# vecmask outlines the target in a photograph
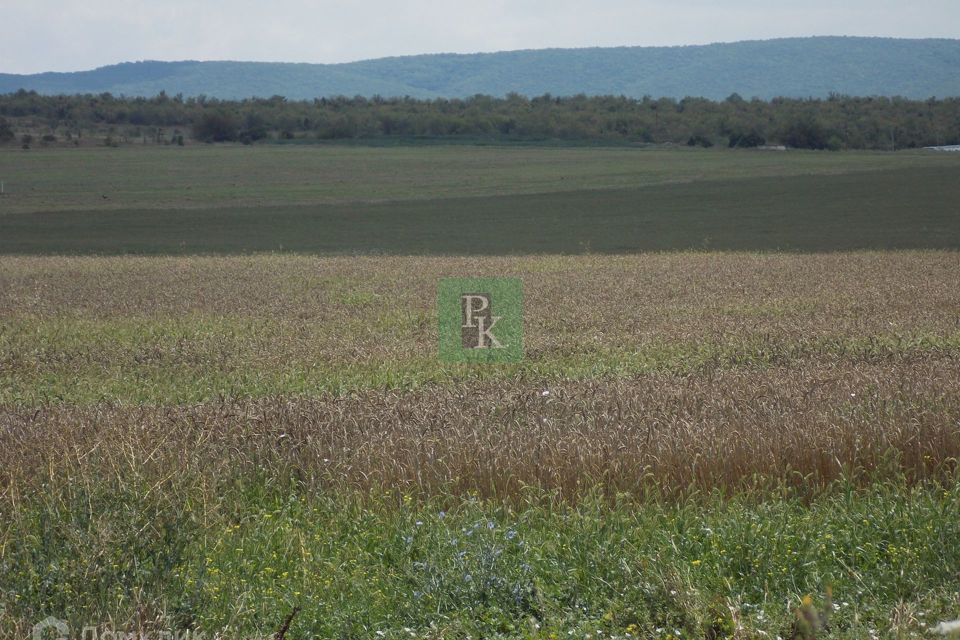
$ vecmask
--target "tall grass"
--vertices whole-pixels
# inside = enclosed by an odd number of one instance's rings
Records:
[[[37,469],[84,478],[94,469],[121,477],[147,473],[151,483],[190,469],[201,478],[239,469],[295,477],[312,488],[390,490],[427,495],[439,492],[509,498],[531,486],[572,498],[599,485],[609,492],[682,494],[691,490],[736,492],[773,483],[811,492],[842,477],[866,483],[892,472],[910,482],[951,476],[960,453],[960,369],[955,358],[943,356],[851,363],[806,362],[798,366],[732,370],[680,375],[656,374],[633,378],[560,381],[522,380],[462,383],[403,391],[359,391],[345,394],[221,401],[180,407],[113,406],[21,408],[0,413],[0,477],[9,492],[27,494],[36,488]]]

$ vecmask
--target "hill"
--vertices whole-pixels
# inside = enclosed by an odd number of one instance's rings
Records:
[[[632,47],[530,50],[472,54],[434,54],[386,58],[339,64],[274,63],[221,61],[129,62],[76,73],[0,74],[0,94],[25,89],[47,94],[109,93],[143,97],[160,93],[236,98],[279,95],[294,99],[339,95],[435,97],[461,97],[479,94],[499,96],[514,92],[526,95],[561,94],[692,97],[696,95],[719,100],[735,92],[747,97],[825,97],[830,94],[902,96],[916,98],[960,96],[960,40],[839,37],[811,37],[672,47]]]

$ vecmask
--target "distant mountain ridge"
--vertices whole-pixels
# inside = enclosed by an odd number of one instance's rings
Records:
[[[719,100],[737,92],[744,97],[827,97],[830,93],[918,98],[960,96],[960,39],[904,39],[823,36],[670,47],[630,47],[528,50],[471,54],[432,54],[383,58],[339,64],[278,63],[216,61],[130,62],[79,72],[21,75],[0,73],[0,94],[25,89],[45,94],[104,93],[132,96],[153,96],[161,91],[188,96],[204,95],[227,99],[281,95],[293,100],[336,95],[432,98],[451,98],[482,94],[501,96],[511,92],[527,95],[612,95],[668,97],[700,96]]]

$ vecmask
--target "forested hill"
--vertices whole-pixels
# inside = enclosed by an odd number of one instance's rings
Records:
[[[548,93],[561,96],[579,94],[671,97],[700,96],[719,100],[735,92],[745,97],[824,97],[832,93],[867,96],[939,97],[960,95],[960,40],[835,37],[812,37],[675,47],[633,47],[529,50],[481,54],[441,54],[386,58],[333,65],[286,63],[225,62],[148,62],[125,63],[82,72],[24,75],[0,74],[0,94],[24,88],[47,94],[104,93],[132,96],[151,96],[161,92],[227,98],[283,96],[296,100],[338,95],[436,97],[463,97],[478,94],[502,96],[511,92],[532,96]]]

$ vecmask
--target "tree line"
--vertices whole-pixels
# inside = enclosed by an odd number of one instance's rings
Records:
[[[590,142],[670,143],[703,146],[755,147],[769,144],[808,149],[896,149],[960,143],[960,98],[912,100],[902,98],[833,96],[825,99],[745,99],[735,94],[720,102],[701,98],[632,98],[612,96],[521,96],[513,93],[501,98],[479,95],[463,99],[438,99],[339,97],[294,101],[279,96],[238,100],[160,95],[152,97],[120,97],[109,94],[48,96],[24,90],[0,95],[0,143],[17,143],[16,129],[52,137],[102,133],[125,138],[149,135],[155,142],[182,142],[184,133],[200,142],[254,142],[270,140],[313,140],[454,138],[505,141],[556,140]]]

